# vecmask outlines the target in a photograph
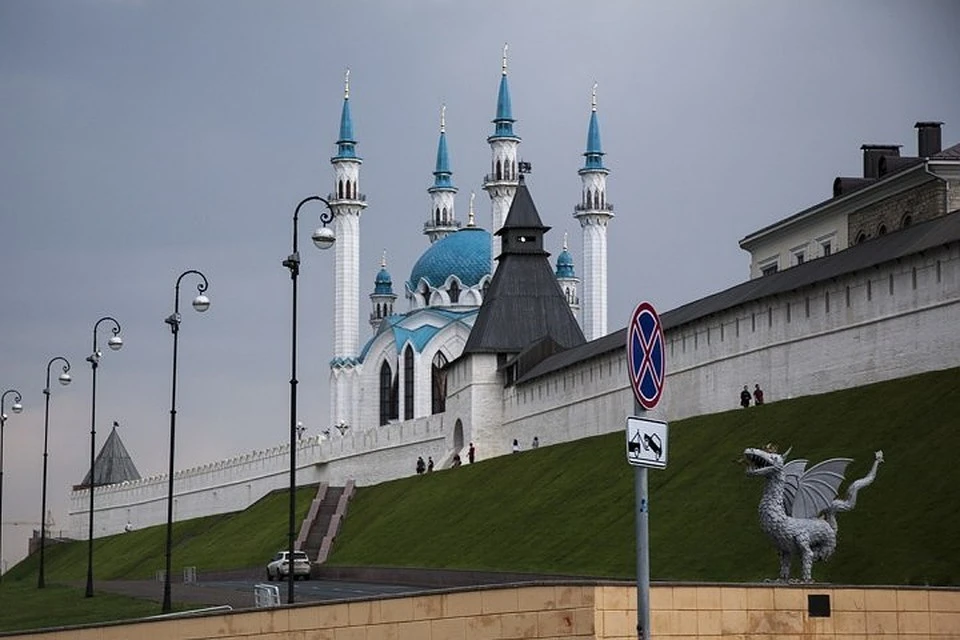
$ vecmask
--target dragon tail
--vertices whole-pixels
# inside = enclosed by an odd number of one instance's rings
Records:
[[[837,527],[835,517],[835,513],[850,511],[854,509],[856,505],[857,494],[862,489],[871,484],[875,479],[879,465],[884,461],[882,450],[875,452],[875,460],[869,473],[865,476],[853,482],[848,489],[846,500],[837,499],[833,500],[830,506],[825,510],[823,514],[826,518],[835,531]]]

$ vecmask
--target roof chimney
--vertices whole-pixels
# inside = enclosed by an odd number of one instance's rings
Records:
[[[926,122],[918,122],[914,125],[918,132],[918,155],[923,158],[927,158],[937,154],[942,150],[941,130],[942,122],[932,121]]]
[[[881,157],[886,156],[892,156],[899,157],[900,153],[900,145],[865,145],[860,146],[863,151],[863,177],[875,179],[880,177],[879,170],[879,162]]]

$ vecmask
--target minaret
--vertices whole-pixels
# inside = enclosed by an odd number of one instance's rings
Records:
[[[335,176],[334,191],[328,197],[334,217],[332,225],[336,235],[335,250],[334,347],[331,363],[331,420],[334,425],[344,420],[347,424],[355,424],[359,409],[357,358],[359,337],[359,223],[361,213],[366,206],[365,197],[359,190],[359,171],[362,160],[356,155],[354,134],[349,101],[349,69],[345,75],[345,90],[340,123],[337,155],[331,158]]]
[[[603,166],[601,140],[597,115],[596,84],[594,84],[592,96],[592,108],[589,122],[584,166],[578,172],[582,180],[582,201],[575,208],[574,216],[579,220],[583,233],[583,310],[581,323],[586,339],[593,340],[607,334],[607,226],[613,215],[613,206],[606,200],[606,178],[609,171]]]
[[[445,128],[445,104],[441,107],[440,124],[440,131],[434,175],[435,179],[433,186],[428,189],[432,203],[430,217],[424,225],[424,233],[432,243],[454,232],[460,227],[460,223],[455,220],[454,209],[454,196],[459,190],[453,185],[446,139]]]
[[[501,250],[501,239],[496,233],[503,225],[517,188],[518,166],[518,146],[521,139],[514,133],[511,103],[507,74],[507,53],[508,47],[505,43],[503,50],[502,65],[502,74],[499,88],[494,134],[488,138],[492,154],[491,173],[486,176],[483,187],[490,195],[492,207],[492,226],[490,230],[492,238],[491,273],[496,269],[497,264],[496,260]]]
[[[393,314],[393,307],[397,296],[392,289],[392,278],[386,268],[386,250],[384,250],[379,271],[375,279],[374,291],[370,295],[371,306],[370,321],[374,334],[376,334],[382,321]]]
[[[580,280],[576,275],[572,255],[569,253],[566,233],[564,233],[563,248],[557,258],[555,275],[569,306],[575,317],[579,317],[580,306],[580,302],[578,294],[578,287]]]

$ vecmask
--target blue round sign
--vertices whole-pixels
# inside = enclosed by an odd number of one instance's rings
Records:
[[[627,352],[631,387],[637,400],[644,409],[650,410],[656,407],[662,395],[665,378],[665,354],[663,333],[660,318],[651,304],[647,302],[641,302],[634,311],[627,332]]]

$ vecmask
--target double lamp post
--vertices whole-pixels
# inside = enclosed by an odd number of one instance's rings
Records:
[[[0,396],[0,522],[2,522],[3,484],[3,436],[4,428],[7,417],[5,405],[7,396],[13,394],[14,400],[11,409],[14,413],[19,414],[22,410],[22,405],[20,404],[22,400],[21,394],[17,390],[9,389]],[[2,524],[0,524],[0,561],[2,561]],[[0,566],[0,580],[2,580],[2,574],[3,568]]]

